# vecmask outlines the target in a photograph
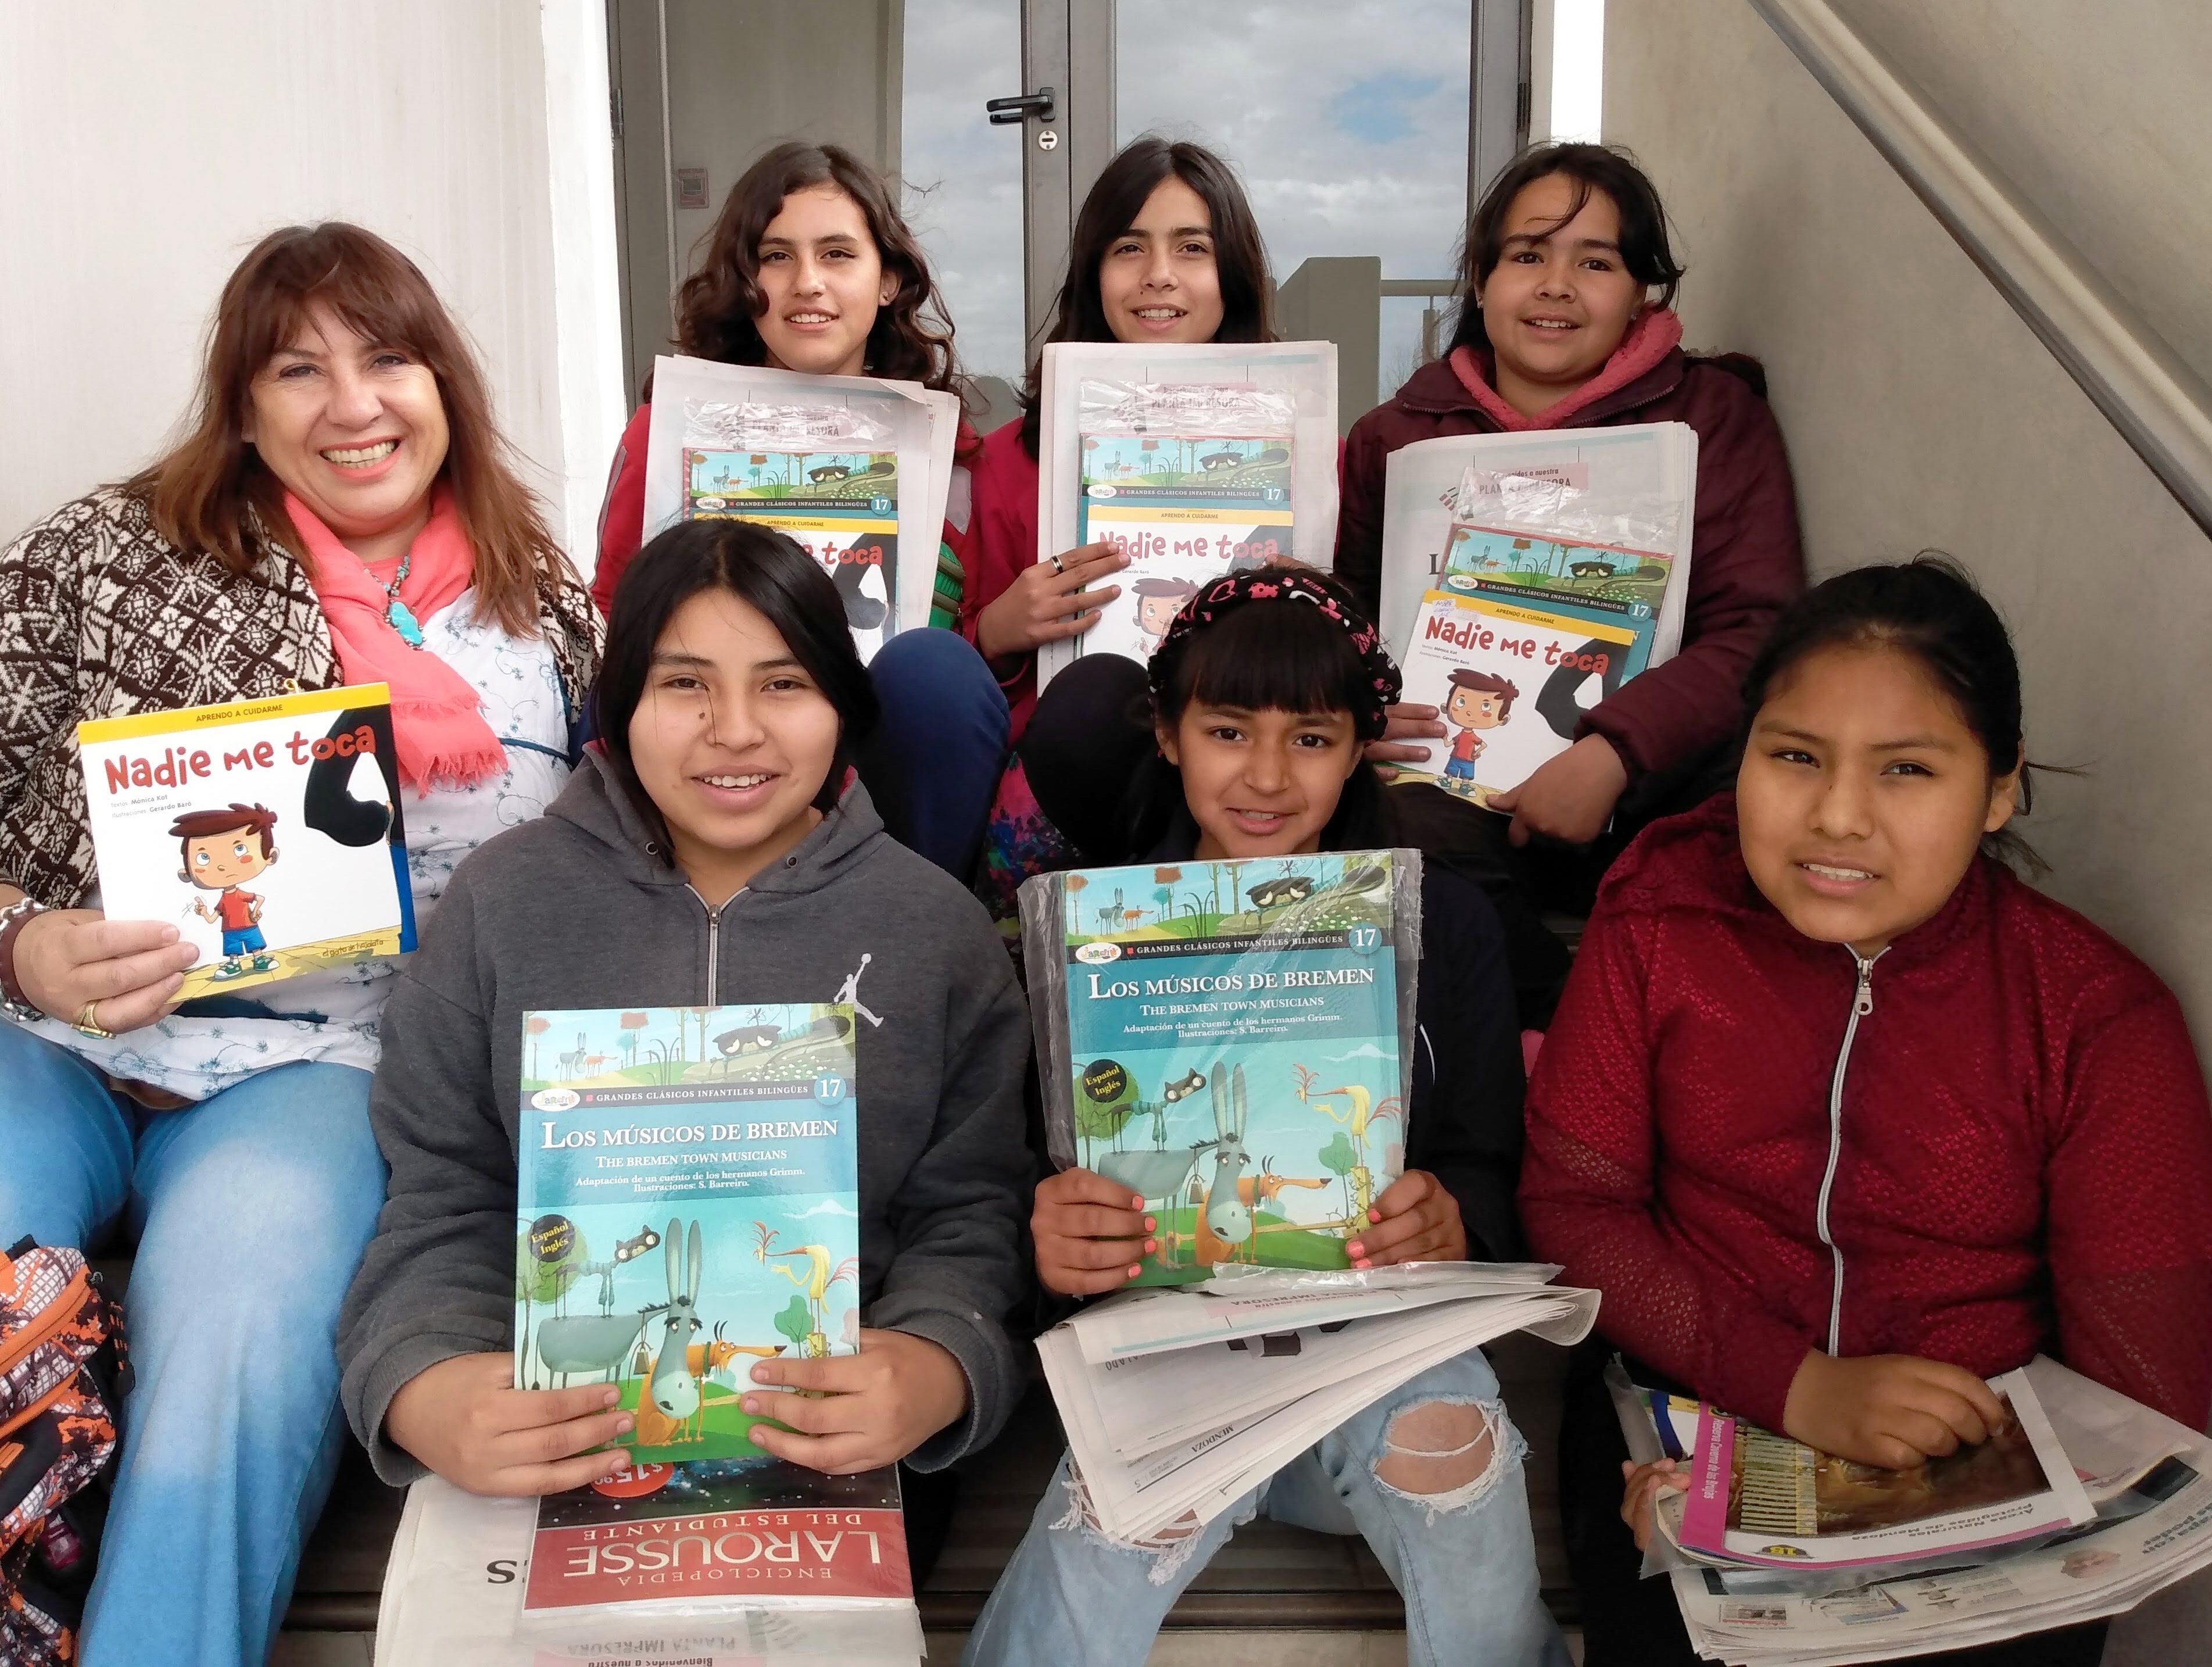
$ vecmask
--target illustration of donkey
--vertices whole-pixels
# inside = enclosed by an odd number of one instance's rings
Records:
[[[1235,1259],[1253,1237],[1253,1212],[1239,1187],[1251,1162],[1244,1143],[1248,1110],[1243,1067],[1237,1063],[1224,1073],[1217,1067],[1210,1074],[1212,1106],[1217,1129],[1217,1140],[1201,1144],[1214,1152],[1215,1163],[1196,1237],[1196,1260],[1204,1266]],[[1222,1087],[1226,1076],[1226,1096]]]
[[[662,1447],[704,1439],[703,1386],[689,1369],[688,1353],[691,1337],[700,1328],[696,1303],[703,1269],[703,1238],[698,1221],[690,1222],[687,1238],[682,1220],[671,1219],[665,1239],[669,1300],[645,1311],[660,1317],[661,1336],[646,1389],[636,1407],[636,1439],[639,1447]],[[695,1434],[690,1428],[695,1417],[700,1427]]]

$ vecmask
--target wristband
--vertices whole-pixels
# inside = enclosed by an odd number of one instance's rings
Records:
[[[15,965],[16,940],[22,928],[47,909],[27,895],[0,910],[0,1011],[21,1023],[32,1024],[47,1016],[28,1000],[17,977]]]

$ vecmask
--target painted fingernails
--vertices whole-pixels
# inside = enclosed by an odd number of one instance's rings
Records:
[[[1139,1276],[1142,1271],[1140,1264],[1131,1264],[1126,1271],[1127,1276],[1132,1278]]]
[[[1364,1257],[1355,1259],[1352,1265],[1357,1269],[1362,1270],[1367,1270],[1370,1269],[1371,1263],[1370,1260]]]
[[[1157,1239],[1147,1238],[1144,1245],[1145,1253],[1151,1254],[1156,1252],[1158,1248]]]
[[[1347,1255],[1355,1259],[1362,1257],[1364,1254],[1364,1246],[1357,1241],[1346,1246]]]

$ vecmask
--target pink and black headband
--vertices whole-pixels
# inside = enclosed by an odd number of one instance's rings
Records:
[[[1356,715],[1362,738],[1371,739],[1382,732],[1384,709],[1397,702],[1403,684],[1400,670],[1382,643],[1378,631],[1329,576],[1310,569],[1276,565],[1231,572],[1207,585],[1190,599],[1176,615],[1148,663],[1149,686],[1156,704],[1161,700],[1193,634],[1250,603],[1274,601],[1306,604],[1342,630],[1361,660],[1364,682],[1374,696],[1371,708]]]

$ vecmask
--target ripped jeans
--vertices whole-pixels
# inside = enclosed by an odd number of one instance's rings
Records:
[[[1499,1404],[1498,1383],[1480,1350],[1474,1349],[1425,1372],[1347,1421],[1210,1523],[1194,1530],[1170,1527],[1143,1545],[1110,1541],[1086,1519],[1087,1500],[1065,1457],[1021,1543],[969,1635],[963,1667],[1140,1667],[1174,1603],[1240,1524],[1259,1514],[1324,1532],[1363,1535],[1405,1599],[1410,1667],[1565,1667],[1571,1657],[1540,1596],[1522,1466],[1524,1445]]]

